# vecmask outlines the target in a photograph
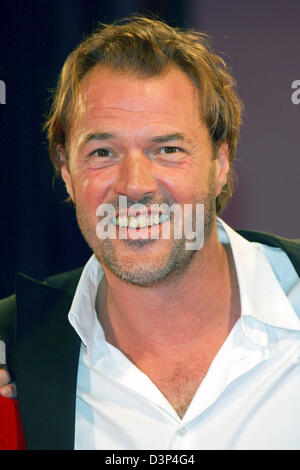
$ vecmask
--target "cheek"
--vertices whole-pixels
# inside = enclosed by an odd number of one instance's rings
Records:
[[[197,165],[193,166],[185,166],[185,165],[179,168],[167,169],[160,171],[160,181],[162,184],[162,191],[166,190],[175,202],[182,203],[189,203],[196,197],[204,192],[206,187],[205,175],[203,173]]]
[[[89,208],[96,210],[97,206],[101,203],[109,202],[108,200],[113,179],[113,175],[107,174],[110,172],[89,171],[76,175],[73,181],[75,191],[76,203],[79,203],[81,206],[84,205],[86,209]]]

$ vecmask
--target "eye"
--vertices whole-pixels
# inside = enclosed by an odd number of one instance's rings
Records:
[[[162,147],[158,148],[156,152],[156,158],[161,161],[164,162],[173,163],[180,162],[185,158],[187,153],[186,150],[180,147],[167,145]]]
[[[112,152],[108,149],[104,148],[100,148],[95,150],[89,155],[99,157],[101,158],[108,157],[112,156]]]
[[[178,147],[174,146],[166,146],[161,148],[159,153],[165,154],[169,154],[176,153],[182,151],[182,149]]]

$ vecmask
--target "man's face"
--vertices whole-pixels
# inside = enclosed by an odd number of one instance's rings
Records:
[[[100,218],[95,214],[99,205],[111,203],[118,210],[118,196],[126,196],[131,203],[143,203],[148,209],[153,204],[179,205],[200,203],[205,204],[205,232],[208,237],[215,222],[215,199],[224,185],[228,168],[227,144],[222,144],[214,160],[208,132],[200,117],[198,90],[183,72],[174,67],[162,75],[149,78],[139,78],[132,74],[124,74],[103,66],[96,66],[81,81],[84,109],[76,126],[71,128],[69,139],[69,168],[64,161],[62,168],[62,175],[70,195],[75,204],[78,222],[83,235],[101,263],[121,279],[142,286],[150,286],[187,267],[197,253],[185,248],[186,239],[165,239],[159,238],[143,240],[132,240],[131,229],[127,228],[127,239],[118,239],[118,226],[116,239],[100,240],[96,234],[96,227]],[[163,222],[156,224],[142,230],[161,232]]]

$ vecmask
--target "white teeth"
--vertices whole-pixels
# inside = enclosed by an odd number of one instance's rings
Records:
[[[112,222],[116,225],[121,227],[138,228],[143,228],[148,226],[157,225],[164,222],[169,219],[169,215],[165,214],[155,214],[150,216],[138,215],[137,217],[133,216],[128,217],[126,216],[120,216],[112,219]]]
[[[159,221],[160,217],[159,214],[154,214],[154,216],[152,216],[153,222],[152,220],[152,224],[158,224],[160,223],[160,219]]]
[[[169,215],[165,214],[163,214],[158,218],[160,218],[160,222],[162,223],[169,219]]]
[[[128,220],[127,216],[122,216],[118,218],[119,220],[119,226],[123,227],[127,227],[128,225]]]
[[[131,216],[130,218],[129,216],[129,220],[128,227],[132,228],[136,228],[138,226],[138,222],[136,217]]]
[[[138,227],[144,227],[148,225],[148,217],[143,216],[139,216],[138,219]]]

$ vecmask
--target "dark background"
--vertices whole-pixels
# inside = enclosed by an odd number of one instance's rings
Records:
[[[42,129],[50,88],[54,87],[60,70],[67,55],[98,22],[109,22],[133,13],[154,13],[173,26],[194,27],[203,30],[212,36],[217,50],[228,62],[238,82],[238,90],[245,104],[246,110],[236,166],[239,182],[232,200],[222,215],[223,219],[234,227],[261,230],[293,238],[300,238],[299,201],[300,106],[292,103],[292,82],[300,79],[300,0],[255,0],[251,2],[236,0],[167,0],[163,1],[97,0],[13,0],[0,5],[0,79],[6,83],[6,104],[0,105],[0,255],[1,259],[0,298],[13,293],[15,273],[21,271],[39,279],[83,265],[90,255],[90,251],[81,236],[75,220],[73,208],[62,202],[66,195],[60,182],[52,183],[53,170],[48,160],[47,145]]]

